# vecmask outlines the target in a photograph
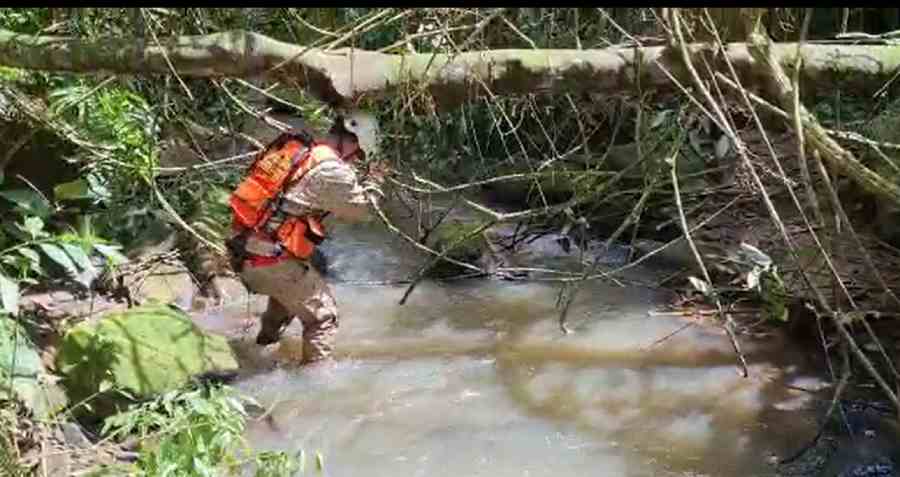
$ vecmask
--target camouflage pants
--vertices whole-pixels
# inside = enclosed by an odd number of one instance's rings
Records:
[[[303,363],[318,361],[329,357],[333,349],[333,342],[338,330],[338,310],[332,291],[320,273],[304,261],[296,260],[287,260],[268,266],[244,266],[240,276],[251,292],[269,296],[267,310],[261,315],[262,327],[256,342],[261,345],[271,344],[279,340],[284,328],[297,316],[303,324]]]

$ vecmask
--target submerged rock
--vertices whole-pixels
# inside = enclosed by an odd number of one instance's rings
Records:
[[[63,339],[57,359],[57,368],[65,375],[64,384],[72,401],[78,401],[98,396],[93,412],[102,415],[119,405],[126,394],[137,399],[147,398],[185,385],[196,376],[211,373],[227,373],[237,370],[238,364],[233,352],[224,337],[208,334],[195,325],[186,314],[167,306],[149,305],[109,314],[94,323],[82,323],[68,332]]]
[[[449,249],[445,256],[463,262],[477,264],[488,246],[482,233],[473,234],[480,225],[476,223],[467,223],[459,221],[452,221],[432,231],[431,241],[435,250],[442,253]],[[432,265],[427,272],[427,276],[435,278],[447,278],[471,272],[471,270],[447,261],[441,260]]]

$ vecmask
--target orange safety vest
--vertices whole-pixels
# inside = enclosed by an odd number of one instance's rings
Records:
[[[283,133],[265,148],[257,157],[248,169],[247,175],[230,196],[230,204],[233,214],[233,231],[240,233],[253,233],[267,240],[275,241],[290,254],[301,259],[308,259],[312,256],[315,246],[323,241],[326,235],[320,217],[308,216],[301,217],[287,216],[278,227],[271,231],[266,225],[276,212],[283,194],[290,184],[300,179],[310,170],[323,161],[334,158],[338,154],[329,146],[315,143],[307,134]]]

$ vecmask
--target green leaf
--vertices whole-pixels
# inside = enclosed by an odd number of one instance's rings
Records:
[[[25,219],[23,224],[20,228],[31,236],[32,240],[47,235],[44,231],[44,221],[38,217],[32,216]]]
[[[28,259],[33,263],[36,264],[40,262],[40,257],[38,253],[34,250],[30,248],[22,248],[18,249],[19,253]]]
[[[0,196],[13,203],[23,212],[30,215],[34,215],[43,218],[49,217],[52,211],[51,204],[40,194],[30,189],[17,189],[13,190],[0,191]]]
[[[324,471],[324,457],[321,453],[317,451],[316,454],[316,465],[317,471],[321,472]]]
[[[95,270],[95,268],[91,262],[87,253],[80,247],[71,243],[62,243],[61,246],[78,267],[83,270]]]
[[[0,272],[0,306],[2,306],[2,310],[12,315],[16,315],[19,310],[19,304],[20,292],[18,284]]]
[[[103,255],[108,259],[115,265],[128,262],[128,260],[119,250],[122,248],[119,246],[113,246],[106,244],[94,244],[93,246],[95,250]]]
[[[83,272],[74,275],[74,280],[88,288],[99,275],[99,272],[90,259],[87,253],[78,245],[65,242],[61,244],[67,253]]]
[[[78,271],[76,266],[66,252],[57,245],[48,243],[38,244],[41,249],[49,258],[62,267],[69,273],[73,275],[77,274]]]
[[[93,199],[88,182],[83,179],[75,179],[77,180],[59,184],[54,187],[54,197],[58,200],[68,200]]]

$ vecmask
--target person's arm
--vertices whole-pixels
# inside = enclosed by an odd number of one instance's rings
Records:
[[[321,163],[312,169],[286,192],[283,208],[288,213],[300,215],[313,211],[328,211],[339,221],[355,222],[366,221],[370,219],[368,194],[378,194],[375,183],[361,183],[357,174],[353,167],[339,160],[329,160]]]

